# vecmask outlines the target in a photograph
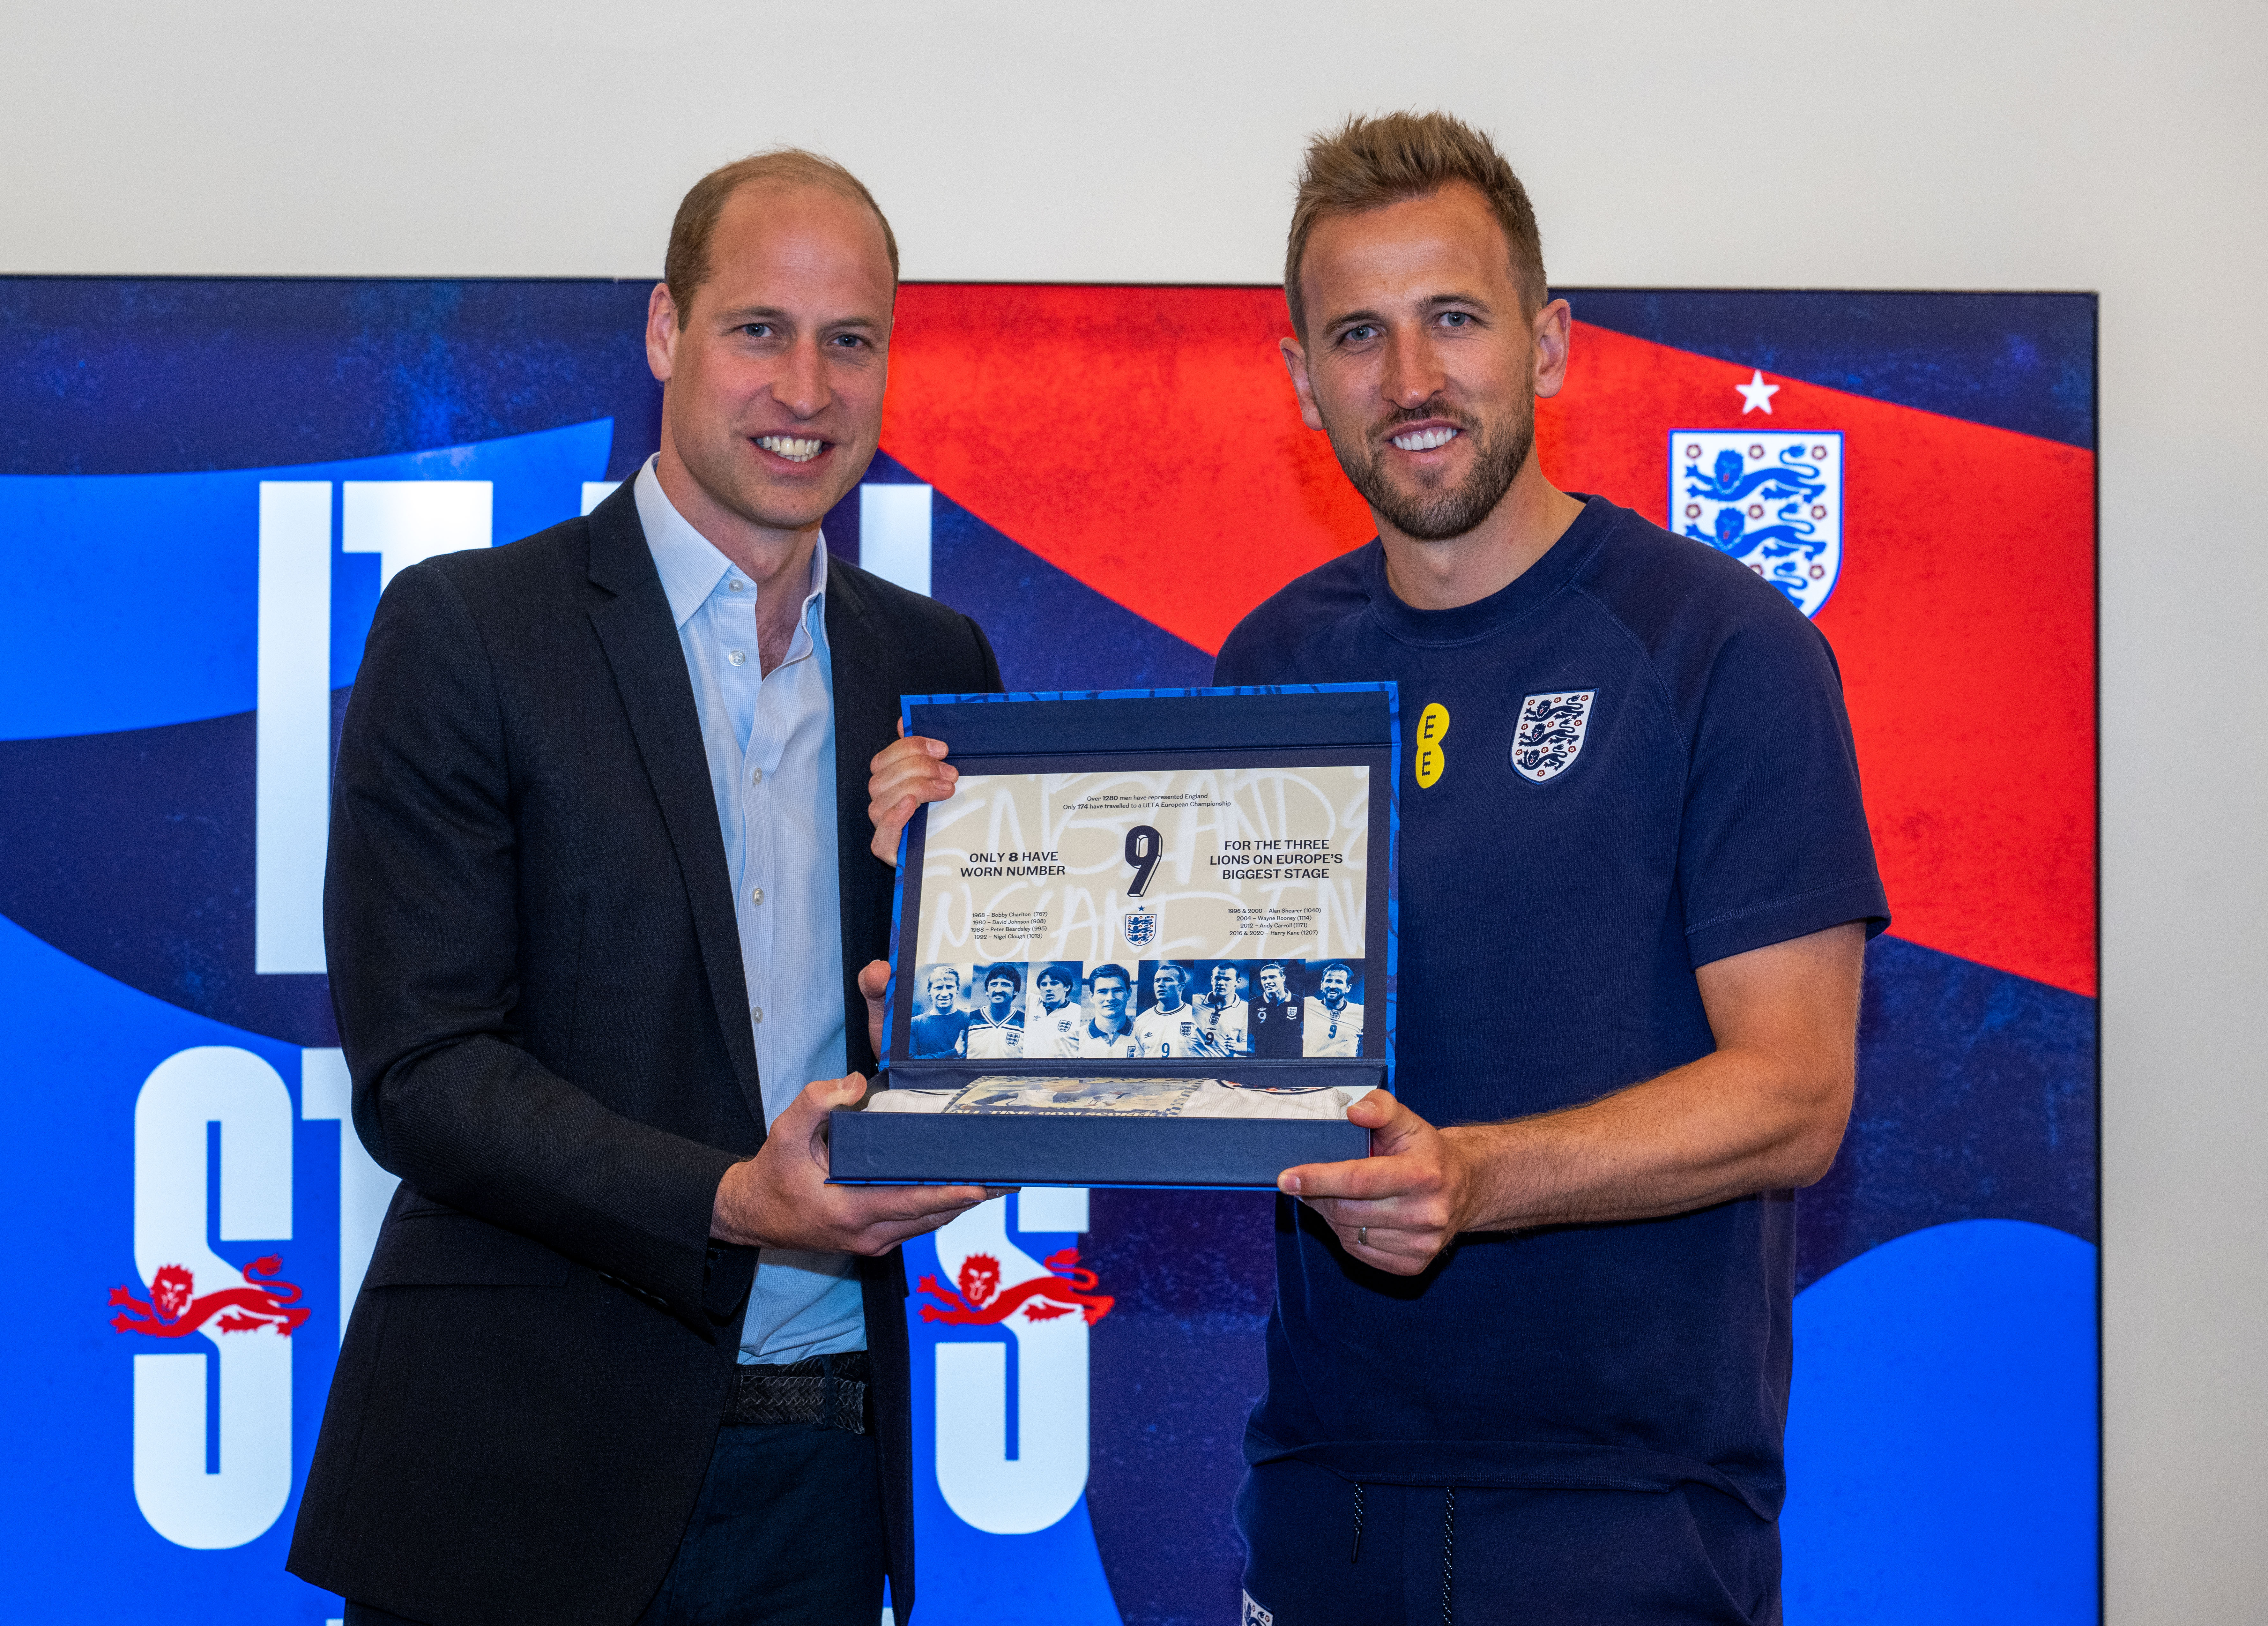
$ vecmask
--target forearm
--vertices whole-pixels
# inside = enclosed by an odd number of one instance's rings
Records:
[[[630,1119],[546,1069],[515,1045],[478,1034],[438,1046],[358,1082],[356,1121],[377,1160],[435,1201],[532,1239],[571,1259],[685,1308],[700,1299],[715,1190],[735,1155]]]
[[[955,1215],[998,1194],[980,1187],[830,1186],[824,1138],[828,1115],[836,1108],[853,1106],[865,1093],[865,1080],[855,1074],[809,1084],[776,1118],[763,1146],[755,1157],[733,1162],[724,1174],[713,1197],[709,1229],[718,1240],[748,1248],[785,1248],[879,1256],[913,1236],[939,1228]]]
[[[1557,1224],[1632,1220],[1680,1213],[1767,1190],[1808,1185],[1827,1172],[1852,1107],[1852,1072],[1837,1056],[1795,1056],[1734,1045],[1592,1103],[1519,1121],[1447,1129],[1442,1134],[1471,1169],[1472,1193],[1463,1229],[1487,1232]]]
[[[1348,1118],[1372,1131],[1368,1159],[1286,1169],[1278,1188],[1313,1205],[1360,1261],[1403,1276],[1421,1273],[1458,1234],[1657,1218],[1818,1180],[1830,1165],[1851,1109],[1864,925],[1854,922],[1705,963],[1695,975],[1717,1046],[1711,1055],[1584,1106],[1498,1124],[1436,1128],[1386,1092],[1372,1093],[1349,1108]]]

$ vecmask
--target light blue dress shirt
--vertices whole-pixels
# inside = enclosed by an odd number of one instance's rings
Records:
[[[830,658],[824,619],[828,553],[822,538],[814,550],[807,592],[787,656],[769,676],[762,673],[756,618],[757,585],[688,523],[663,492],[651,459],[637,477],[633,496],[676,625],[691,679],[730,872],[767,1128],[810,1080],[839,1077],[847,1071]],[[781,1363],[865,1347],[860,1290],[850,1255],[780,1249],[762,1250],[741,1337],[742,1362]]]

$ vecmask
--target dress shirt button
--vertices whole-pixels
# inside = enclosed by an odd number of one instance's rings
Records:
[[[745,584],[738,579],[733,579],[728,582],[728,590],[736,593],[745,591]]]
[[[752,784],[761,784],[763,776],[761,768],[751,769],[750,779]]]
[[[763,1013],[761,1006],[752,1006],[751,1011],[752,1020],[755,1023],[760,1024],[763,1019]]]
[[[727,657],[729,663],[736,667],[745,666],[747,658],[746,651],[735,649],[729,651]]]
[[[750,888],[749,900],[752,904],[762,904],[764,895],[762,888],[757,887]]]

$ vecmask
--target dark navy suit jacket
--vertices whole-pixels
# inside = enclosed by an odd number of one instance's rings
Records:
[[[636,1619],[670,1563],[703,1479],[733,1364],[757,1251],[710,1241],[712,1196],[726,1168],[762,1142],[761,1095],[726,865],[689,676],[627,482],[593,513],[501,548],[443,556],[403,570],[382,597],[346,713],[335,770],[325,910],[331,985],[363,1142],[403,1182],[384,1223],[342,1348],[291,1547],[289,1568],[319,1586],[433,1626],[621,1626]],[[975,622],[836,560],[825,607],[834,677],[844,983],[851,1067],[873,1071],[856,969],[887,952],[893,873],[868,852],[866,763],[894,738],[901,694],[998,690],[998,665]],[[909,1376],[902,1269],[897,1254],[862,1262],[895,1609],[903,1622],[913,1601]]]

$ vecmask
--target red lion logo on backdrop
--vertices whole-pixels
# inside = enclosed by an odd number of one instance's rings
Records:
[[[1020,1307],[1030,1322],[1051,1321],[1079,1310],[1090,1326],[1109,1312],[1115,1298],[1092,1292],[1099,1279],[1094,1271],[1078,1267],[1079,1250],[1068,1247],[1050,1255],[1045,1262],[1051,1275],[1022,1282],[1002,1292],[1000,1262],[988,1254],[973,1254],[965,1258],[958,1276],[959,1292],[940,1285],[934,1276],[924,1275],[918,1290],[939,1302],[921,1304],[920,1313],[924,1321],[987,1325],[1003,1322]]]
[[[152,1279],[151,1303],[135,1298],[124,1285],[111,1290],[108,1303],[129,1309],[111,1321],[115,1330],[171,1338],[185,1336],[217,1314],[220,1331],[247,1331],[270,1326],[287,1337],[310,1316],[310,1308],[296,1304],[300,1290],[293,1284],[276,1279],[282,1266],[279,1256],[270,1255],[252,1262],[241,1271],[245,1284],[196,1297],[193,1272],[177,1263],[162,1266]]]

